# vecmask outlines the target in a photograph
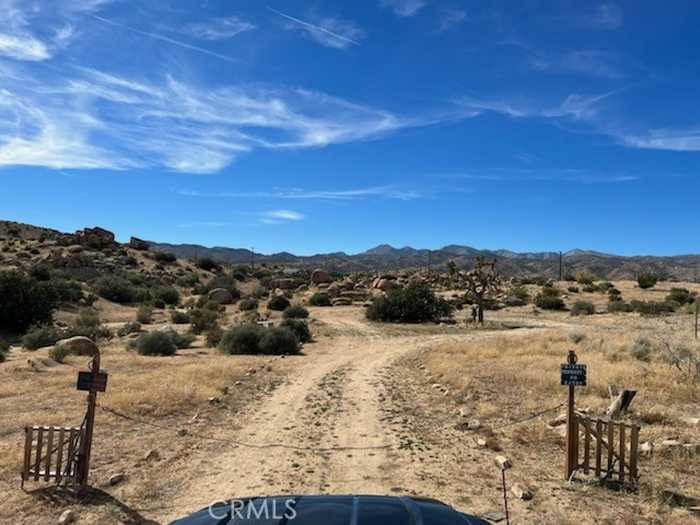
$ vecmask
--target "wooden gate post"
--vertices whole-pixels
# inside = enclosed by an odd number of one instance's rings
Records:
[[[100,372],[100,354],[98,349],[91,363],[91,371],[88,383],[83,385],[79,376],[78,389],[88,389],[87,404],[87,411],[85,419],[85,426],[83,438],[80,444],[79,460],[77,467],[77,481],[79,485],[79,492],[84,493],[87,488],[89,474],[96,405],[96,398],[98,390],[104,392],[106,388],[106,374]],[[104,378],[104,384],[97,379],[102,377]]]
[[[566,475],[566,480],[570,480],[574,472],[578,467],[578,424],[577,417],[575,413],[575,386],[586,386],[586,365],[577,364],[577,357],[575,351],[571,350],[568,354],[566,364],[561,365],[561,384],[568,386],[567,420],[566,435],[567,447],[565,471]]]

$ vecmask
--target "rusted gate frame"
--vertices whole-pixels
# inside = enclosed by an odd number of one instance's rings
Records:
[[[581,470],[588,475],[592,469],[598,479],[602,473],[606,479],[616,474],[620,482],[624,482],[626,475],[632,482],[636,482],[639,476],[638,467],[639,426],[622,423],[598,418],[594,419],[577,413],[575,418],[574,447],[574,453],[576,460],[576,470]],[[580,439],[581,427],[583,427],[583,462],[579,464],[580,452]],[[605,448],[607,460],[607,469],[603,468],[602,458],[603,448]],[[594,466],[591,465],[591,441],[595,441],[594,448]],[[629,431],[629,459],[625,458],[627,451],[627,431]],[[618,450],[615,450],[615,430],[617,426]],[[625,473],[627,468],[630,473]]]

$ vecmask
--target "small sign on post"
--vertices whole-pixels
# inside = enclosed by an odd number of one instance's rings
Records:
[[[576,445],[578,438],[575,410],[575,394],[574,390],[576,386],[585,386],[587,379],[587,372],[586,365],[578,364],[576,354],[573,350],[568,352],[567,363],[561,365],[561,384],[568,387],[567,428],[566,438],[567,442],[566,475],[566,479],[570,480],[572,475],[578,466],[578,449]]]

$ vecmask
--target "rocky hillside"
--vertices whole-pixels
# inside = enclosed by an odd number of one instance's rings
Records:
[[[172,253],[182,258],[210,257],[219,262],[238,264],[262,263],[280,264],[307,269],[320,267],[332,272],[370,272],[429,267],[438,270],[444,270],[449,260],[454,261],[458,268],[470,268],[478,255],[497,259],[502,273],[515,276],[540,275],[557,276],[559,271],[559,253],[552,252],[519,253],[507,250],[489,251],[461,245],[449,245],[437,250],[417,249],[410,247],[397,248],[384,244],[358,254],[339,252],[306,256],[299,256],[286,252],[267,254],[254,253],[246,249],[222,247],[207,247],[189,244],[168,244],[131,238],[130,245],[134,248],[147,245],[153,249]],[[650,271],[671,279],[695,281],[700,277],[700,255],[683,255],[663,257],[651,256],[640,256],[626,257],[586,250],[573,250],[563,254],[564,273],[590,272],[607,279],[633,279],[643,270]],[[0,220],[0,237],[14,237],[28,239],[51,239],[60,243],[69,244],[81,237],[94,235],[95,239],[82,239],[82,244],[93,242],[114,242],[112,234],[99,228],[88,229],[69,234],[46,228]]]

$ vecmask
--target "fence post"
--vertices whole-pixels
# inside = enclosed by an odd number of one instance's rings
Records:
[[[92,387],[88,393],[87,402],[87,409],[84,434],[80,444],[80,448],[77,478],[80,493],[84,493],[87,487],[89,474],[91,450],[95,416],[97,391]],[[100,373],[100,353],[98,349],[91,363],[91,371],[94,377]]]
[[[566,435],[567,445],[566,472],[566,480],[570,479],[575,469],[578,455],[576,446],[577,430],[575,410],[575,396],[574,385],[570,384],[568,387],[567,425],[567,431]],[[576,352],[570,351],[567,360],[568,364],[576,364]]]

